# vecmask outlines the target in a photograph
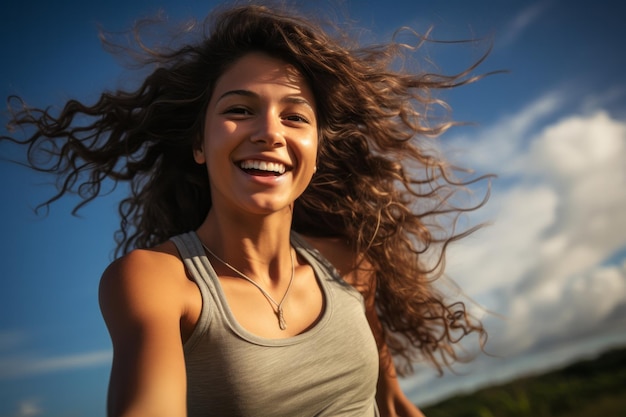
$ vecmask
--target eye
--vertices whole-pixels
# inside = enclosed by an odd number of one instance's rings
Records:
[[[285,116],[284,119],[285,120],[293,122],[303,123],[310,124],[310,121],[305,116],[298,114],[290,114],[292,115]]]
[[[247,116],[252,115],[252,113],[248,108],[240,106],[235,106],[237,107],[231,107],[227,109],[222,113],[225,114],[236,115],[243,116]]]

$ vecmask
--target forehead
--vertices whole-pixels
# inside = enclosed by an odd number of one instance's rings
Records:
[[[258,52],[252,52],[243,56],[233,63],[218,79],[213,92],[213,98],[218,97],[226,91],[240,89],[249,89],[253,91],[267,89],[278,94],[300,95],[307,99],[313,106],[313,93],[305,78],[296,67],[280,59]]]

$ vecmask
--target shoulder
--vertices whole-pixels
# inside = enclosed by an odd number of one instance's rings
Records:
[[[332,263],[342,276],[348,273],[355,266],[356,256],[348,242],[340,238],[318,237],[304,235],[300,235],[304,240],[323,255],[326,259]]]
[[[177,273],[184,272],[184,268],[181,261],[176,252],[174,246],[170,241],[150,249],[136,249],[114,261],[106,268],[102,276],[101,281],[101,285],[120,285],[125,286],[145,283],[158,286],[163,285],[174,284],[175,280],[164,278],[178,275]]]
[[[371,265],[362,254],[356,252],[350,243],[343,238],[327,237],[316,237],[301,235],[307,242],[321,253],[337,270],[343,279],[357,289],[362,293],[367,293],[372,286],[372,281],[373,277]]]
[[[183,294],[188,281],[186,277],[183,264],[177,255],[174,246],[170,241],[151,249],[137,249],[132,251],[111,263],[102,274],[99,291],[100,304],[106,319],[110,315],[123,314],[128,318],[139,318],[144,315],[160,312],[167,313],[183,309]]]

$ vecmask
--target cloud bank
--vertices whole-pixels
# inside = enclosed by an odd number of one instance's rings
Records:
[[[481,131],[477,136],[460,136],[449,140],[451,148],[465,151],[459,156],[464,165],[474,167],[480,172],[493,172],[501,175],[494,184],[493,197],[480,215],[480,221],[488,220],[494,223],[451,248],[449,254],[448,273],[471,298],[504,318],[488,314],[477,308],[489,332],[488,351],[500,357],[498,366],[511,368],[508,375],[533,371],[533,362],[545,366],[547,359],[564,362],[607,347],[611,343],[626,343],[623,330],[626,326],[626,143],[626,122],[612,118],[607,111],[596,109],[590,113],[572,114],[556,119],[555,115],[564,102],[563,95],[554,92],[544,96],[512,115]],[[472,378],[446,377],[436,383],[431,376],[421,375],[405,382],[416,398],[425,398],[423,393],[435,384],[470,388]],[[497,360],[482,357],[475,362],[460,368],[469,375]],[[491,378],[498,378],[496,371]]]

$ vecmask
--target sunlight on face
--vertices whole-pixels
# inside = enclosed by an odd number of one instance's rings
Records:
[[[313,93],[304,78],[295,67],[283,61],[261,53],[250,53],[237,60],[218,80],[206,112],[205,129],[202,147],[196,154],[196,162],[207,163],[214,205],[226,204],[232,209],[263,213],[278,211],[289,207],[308,185],[315,170],[318,136],[316,107]]]

